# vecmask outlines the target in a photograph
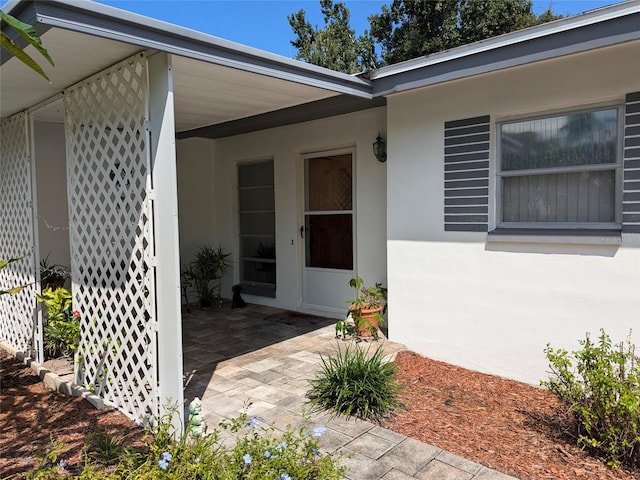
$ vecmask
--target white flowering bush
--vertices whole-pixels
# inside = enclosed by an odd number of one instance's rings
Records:
[[[161,480],[166,479],[237,480],[335,480],[345,478],[346,468],[340,464],[341,454],[334,457],[319,450],[318,439],[327,431],[324,427],[292,429],[280,434],[270,425],[257,418],[243,415],[236,419],[221,425],[209,434],[196,439],[186,433],[175,441],[168,418],[160,421],[141,448],[124,447],[120,462],[115,466],[102,465],[98,454],[85,458],[81,470],[75,476],[73,466],[60,462],[43,465],[39,472],[35,472],[29,477],[52,479],[61,478]],[[234,434],[236,439],[232,446],[226,446],[222,440],[224,434]]]

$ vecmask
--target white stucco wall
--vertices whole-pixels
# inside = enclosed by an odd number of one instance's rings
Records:
[[[176,141],[177,182],[178,186],[178,213],[180,240],[180,259],[183,270],[189,264],[198,248],[205,245],[217,247],[220,238],[216,235],[215,220],[214,180],[215,176],[214,147],[214,140],[197,138]]]
[[[367,282],[386,281],[386,165],[378,162],[373,155],[372,144],[379,132],[385,137],[386,114],[383,107],[341,116],[216,140],[187,140],[178,142],[178,164],[181,249],[184,255],[195,245],[205,243],[221,246],[232,253],[234,263],[233,276],[226,279],[223,288],[223,296],[230,296],[231,285],[239,281],[239,258],[237,190],[237,174],[236,165],[240,162],[270,158],[274,160],[276,220],[277,283],[277,298],[242,295],[249,302],[300,310],[302,285],[302,244],[299,231],[302,220],[301,189],[302,185],[302,154],[355,147],[357,249],[355,262],[357,271]]]
[[[66,155],[64,125],[60,123],[42,122],[34,122],[34,135],[37,193],[39,250],[40,258],[44,259],[48,257],[48,264],[58,264],[70,269],[70,258],[66,172]]]
[[[588,330],[595,337],[602,326],[615,341],[624,339],[632,327],[635,343],[640,345],[640,240],[638,235],[624,235],[622,246],[487,242],[487,233],[445,232],[443,226],[444,192],[444,122],[490,114],[492,123],[491,146],[490,230],[495,224],[495,122],[504,117],[611,101],[622,103],[626,93],[640,90],[640,64],[637,60],[640,49],[636,43],[448,83],[390,97],[388,101],[388,243],[389,337],[426,356],[470,368],[537,384],[548,370],[543,351],[548,341],[555,347],[575,348]]]

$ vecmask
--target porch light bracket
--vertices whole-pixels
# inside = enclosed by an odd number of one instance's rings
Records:
[[[382,163],[386,162],[387,158],[386,149],[386,145],[379,133],[376,140],[373,144],[373,150],[374,154],[378,161]]]

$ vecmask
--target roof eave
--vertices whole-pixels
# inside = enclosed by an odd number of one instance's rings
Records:
[[[503,69],[636,40],[640,39],[640,0],[608,7],[574,17],[570,17],[546,24],[467,45],[421,58],[411,60],[379,69],[371,73],[370,77],[374,83],[373,96],[382,96]]]
[[[45,27],[55,27],[83,33],[135,45],[148,49],[153,49],[202,61],[307,85],[339,93],[371,99],[372,82],[363,78],[334,71],[281,56],[161,21],[94,2],[75,2],[67,0],[53,0],[45,2],[38,2],[15,0],[7,3],[4,10],[14,16],[31,5],[35,10],[35,16],[38,24]]]

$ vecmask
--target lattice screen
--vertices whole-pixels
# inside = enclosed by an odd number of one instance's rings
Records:
[[[38,327],[35,296],[36,260],[34,242],[34,211],[32,173],[32,167],[29,149],[29,141],[26,115],[22,113],[8,119],[1,126],[0,149],[0,260],[27,256],[21,260],[10,264],[0,272],[0,289],[6,289],[21,285],[27,285],[20,293],[13,295],[0,295],[0,337],[20,351],[34,354],[39,351],[38,345],[40,337]]]
[[[74,308],[82,313],[82,336],[79,348],[79,361],[76,367],[76,382],[85,385],[135,419],[158,415],[152,211],[150,195],[149,139],[146,124],[148,105],[148,87],[146,57],[139,55],[65,91],[65,102],[70,233]]]

